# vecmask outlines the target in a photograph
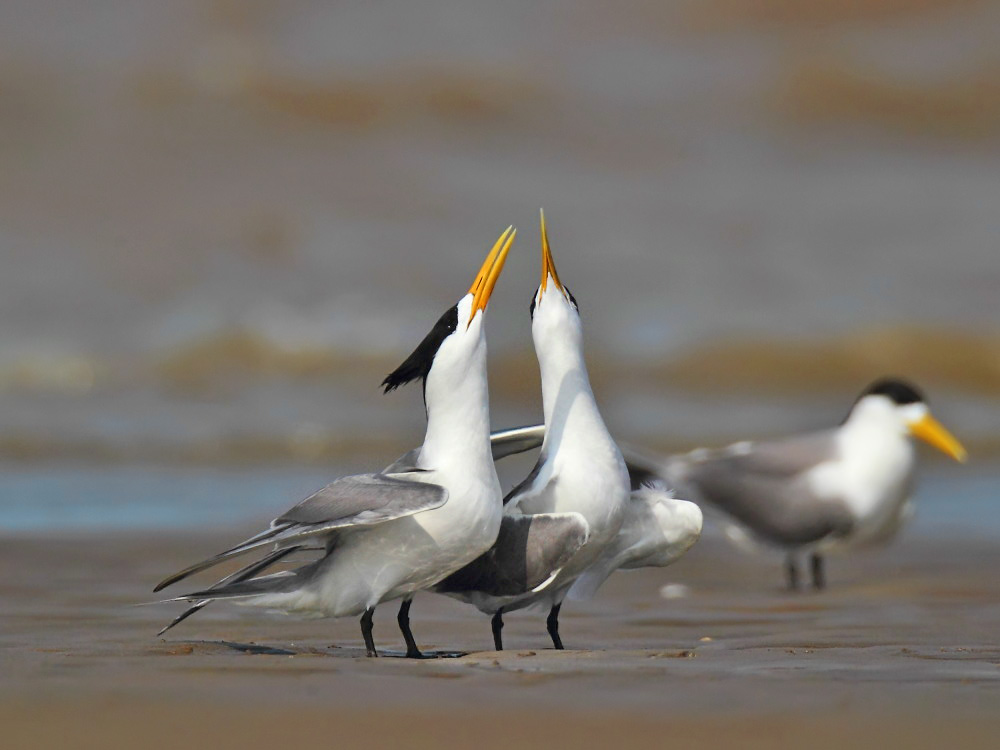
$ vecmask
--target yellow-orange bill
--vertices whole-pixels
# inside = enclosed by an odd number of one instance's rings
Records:
[[[967,459],[967,452],[961,444],[944,426],[928,413],[917,421],[909,425],[910,432],[916,437],[926,442],[957,461],[964,463]]]
[[[558,289],[562,290],[562,286],[557,273],[551,254],[544,215],[544,211],[540,209],[541,238],[542,250],[541,279],[540,288],[543,293],[546,290],[548,279],[550,275],[554,283]]]
[[[494,288],[505,263],[507,256],[516,236],[516,230],[511,227],[500,237],[484,263],[477,280],[473,285],[474,289],[470,290],[474,295],[472,308],[467,326],[470,325],[477,312],[486,308]]]
[[[500,236],[490,251],[475,278],[473,283],[468,292],[475,295],[479,290],[484,280],[495,262],[496,258],[508,236],[513,230],[513,226],[509,226]]]

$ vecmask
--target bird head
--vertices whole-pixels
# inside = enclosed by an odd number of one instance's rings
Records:
[[[487,306],[516,235],[516,230],[509,226],[494,245],[481,266],[468,292],[439,318],[430,331],[404,362],[382,381],[385,394],[419,378],[425,385],[434,372],[446,370],[456,378],[468,371],[475,356],[482,353],[485,345],[483,321]]]
[[[539,354],[569,344],[576,347],[582,346],[582,329],[577,302],[567,287],[561,282],[552,257],[545,220],[544,213],[540,211],[541,223],[541,280],[530,305],[533,337],[535,341],[536,350]]]
[[[853,419],[855,415],[872,420],[880,420],[890,425],[902,434],[918,438],[931,445],[955,460],[964,463],[968,454],[962,445],[931,413],[924,396],[915,386],[900,379],[892,378],[883,378],[871,384],[861,395],[853,407],[849,418]]]

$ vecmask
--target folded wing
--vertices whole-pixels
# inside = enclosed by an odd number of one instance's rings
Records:
[[[515,596],[539,589],[552,578],[587,541],[590,528],[582,515],[571,512],[544,514],[504,516],[497,541],[487,552],[437,585],[434,590],[443,593],[479,592],[492,596]]]
[[[692,486],[701,498],[730,515],[763,540],[786,545],[807,544],[831,535],[838,536],[847,533],[853,525],[853,519],[847,507],[835,499],[816,496],[810,482],[808,473],[815,467],[838,458],[837,449],[832,433],[815,433],[786,440],[763,443],[742,443],[720,451],[700,451],[672,459],[668,472],[683,485]]]
[[[438,485],[414,480],[405,475],[377,473],[347,476],[336,480],[296,505],[274,520],[269,528],[226,551],[182,570],[163,580],[153,591],[158,591],[193,574],[211,567],[228,559],[262,547],[284,548],[310,542],[314,544],[327,536],[355,527],[370,526],[442,506],[448,499],[448,490]]]

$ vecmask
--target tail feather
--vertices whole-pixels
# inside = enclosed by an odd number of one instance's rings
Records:
[[[322,561],[318,561],[291,571],[285,571],[247,580],[236,581],[222,586],[214,586],[204,590],[188,593],[177,598],[180,600],[196,600],[200,604],[202,600],[226,599],[274,593],[280,593],[296,589],[313,574]]]
[[[277,550],[257,561],[222,579],[212,586],[209,591],[246,580],[251,578],[290,554],[297,551],[300,547],[290,547]],[[186,619],[199,611],[211,602],[211,598],[206,598],[195,603],[157,633],[157,636],[161,636],[166,632]]]
[[[272,527],[250,538],[230,549],[186,568],[164,579],[152,591],[157,592],[170,585],[232,557],[237,556],[257,547],[267,544],[273,538],[293,524],[283,524]]]

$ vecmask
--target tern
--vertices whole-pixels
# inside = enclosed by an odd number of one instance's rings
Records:
[[[957,439],[932,416],[924,396],[915,386],[897,378],[883,378],[871,384],[858,398],[843,423],[836,428],[764,442],[740,442],[719,450],[701,449],[668,459],[664,467],[647,462],[643,468],[665,476],[673,485],[686,488],[731,519],[726,532],[730,539],[743,546],[761,544],[785,551],[788,588],[799,588],[798,557],[809,554],[813,588],[825,588],[824,555],[887,543],[912,515],[911,494],[914,486],[916,454],[910,437],[920,438],[957,461],[964,462],[968,455]]]
[[[622,446],[632,490],[622,525],[615,539],[603,549],[598,559],[576,580],[569,592],[570,598],[591,598],[614,571],[652,567],[666,567],[681,558],[700,538],[703,524],[703,513],[696,503],[678,498],[662,479],[632,462],[633,455],[640,455],[636,450]],[[491,434],[494,460],[499,461],[506,457],[539,448],[544,440],[545,425],[532,425],[497,431]],[[645,464],[647,459],[638,459]]]
[[[274,519],[269,528],[224,552],[170,576],[156,586],[156,591],[216,564],[251,551],[266,551],[264,557],[207,589],[183,595],[174,600],[197,602],[171,625],[215,599],[234,599],[240,603],[305,615],[335,617],[361,615],[360,624],[368,656],[377,656],[373,635],[372,615],[379,602],[399,598],[408,601],[416,591],[428,588],[476,558],[496,541],[502,514],[502,492],[491,455],[484,319],[487,305],[517,232],[511,226],[502,234],[486,258],[467,294],[444,313],[409,357],[382,381],[386,393],[415,380],[422,380],[427,423],[423,444],[380,472],[341,477]],[[304,549],[319,551],[319,559],[296,569],[253,578],[285,556]],[[421,657],[407,622],[404,628],[408,657]]]
[[[631,492],[622,526],[613,541],[604,548],[598,558],[575,581],[569,593],[572,598],[581,599],[593,597],[601,585],[617,570],[632,570],[650,567],[665,567],[679,560],[700,538],[703,522],[703,513],[697,504],[675,497],[673,492],[662,482],[652,482],[638,487]]]
[[[543,212],[541,216],[542,278],[530,305],[533,341],[540,368],[545,429],[538,461],[529,475],[504,498],[504,521],[496,543],[484,556],[440,582],[433,590],[468,602],[491,616],[495,648],[502,650],[503,612],[538,604],[549,607],[547,628],[555,649],[563,649],[558,623],[562,602],[576,579],[614,542],[622,526],[630,496],[630,481],[623,457],[603,421],[592,390],[583,352],[583,336],[577,302],[555,272]],[[546,517],[552,521],[532,535],[533,521]]]

